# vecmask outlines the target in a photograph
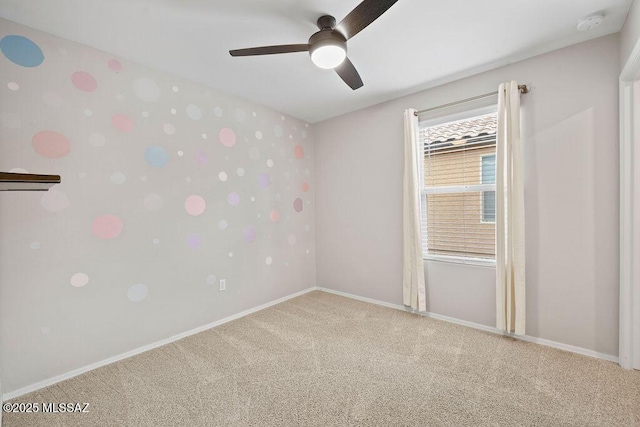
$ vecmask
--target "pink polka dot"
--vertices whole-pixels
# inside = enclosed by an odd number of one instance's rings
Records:
[[[116,73],[120,73],[122,70],[122,66],[120,62],[116,59],[110,59],[107,63],[109,69],[110,69]]]
[[[118,217],[114,215],[110,214],[106,214],[99,216],[93,221],[92,230],[93,234],[99,238],[104,239],[113,239],[117,237],[121,234],[123,228],[123,224],[122,220]]]
[[[70,152],[71,146],[70,141],[63,134],[52,131],[42,131],[35,134],[32,139],[32,145],[36,153],[44,157],[50,158],[52,159],[64,157]]]
[[[113,114],[112,121],[112,126],[117,129],[123,132],[130,132],[133,128],[133,123],[131,119],[127,116],[121,113]]]
[[[303,203],[302,199],[298,198],[297,198],[294,200],[293,207],[296,212],[302,212],[303,208]]]
[[[228,203],[233,206],[235,206],[239,205],[240,201],[240,197],[237,192],[232,192],[228,194]]]
[[[82,71],[77,71],[72,74],[71,79],[75,87],[82,91],[87,92],[92,92],[96,90],[97,86],[97,82],[94,77],[90,74],[86,72]]]
[[[234,132],[234,131],[228,128],[222,128],[219,134],[219,139],[222,144],[227,147],[231,147],[235,145],[236,143],[236,136]]]
[[[302,191],[306,193],[307,192],[309,191],[309,184],[307,182],[303,182],[301,186]]]
[[[201,196],[197,195],[191,195],[186,199],[185,204],[185,209],[188,214],[194,216],[199,216],[205,211],[206,207],[206,202]]]
[[[272,210],[270,214],[270,220],[273,222],[277,222],[279,219],[279,212],[276,210]]]
[[[294,149],[294,154],[296,158],[301,159],[304,157],[304,150],[302,146],[300,145],[296,145]]]

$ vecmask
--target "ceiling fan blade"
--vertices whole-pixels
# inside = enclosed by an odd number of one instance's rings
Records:
[[[355,90],[363,86],[362,80],[359,74],[352,63],[347,57],[342,64],[335,68],[335,70],[345,83],[349,86],[354,90]]]
[[[290,45],[284,45],[266,46],[260,47],[231,50],[229,52],[231,56],[245,56],[266,55],[287,53],[300,52],[304,52],[309,50],[309,44],[292,44]]]
[[[336,27],[346,38],[348,40],[364,29],[379,17],[398,1],[396,0],[364,0],[343,19]]]

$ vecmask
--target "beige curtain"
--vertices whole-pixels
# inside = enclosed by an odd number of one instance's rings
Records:
[[[500,84],[498,95],[498,120],[496,174],[496,264],[496,290],[497,328],[518,335],[525,335],[525,232],[523,178],[523,152],[520,131],[520,92],[516,81]]]
[[[403,301],[405,305],[420,311],[426,311],[426,296],[421,237],[420,216],[420,194],[421,189],[420,162],[423,161],[419,151],[418,119],[413,108],[404,111],[404,170],[403,193]]]

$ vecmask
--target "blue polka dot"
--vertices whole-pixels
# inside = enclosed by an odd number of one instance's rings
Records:
[[[153,146],[146,149],[145,154],[145,158],[148,164],[152,166],[160,168],[165,166],[168,160],[168,155],[165,149],[157,146]]]
[[[39,46],[26,37],[17,35],[7,35],[0,40],[0,49],[6,58],[18,65],[25,67],[35,67],[40,65],[44,59],[43,53]]]

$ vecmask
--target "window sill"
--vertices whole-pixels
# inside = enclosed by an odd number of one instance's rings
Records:
[[[423,255],[423,261],[432,261],[449,263],[458,264],[478,266],[496,268],[496,263],[495,259],[490,259],[470,258],[449,256],[439,255]]]

